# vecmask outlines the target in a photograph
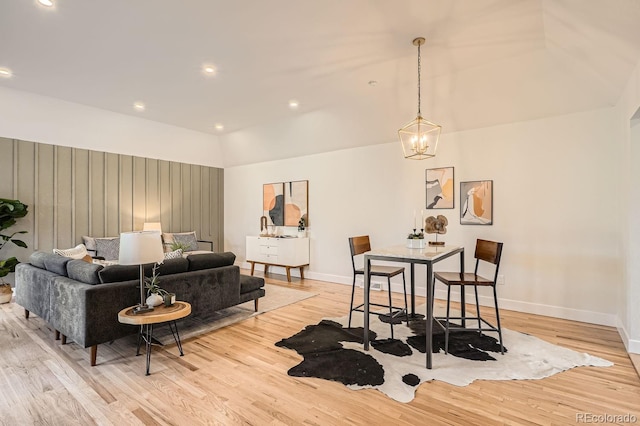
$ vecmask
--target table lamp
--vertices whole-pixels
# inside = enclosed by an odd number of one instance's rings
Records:
[[[126,232],[120,234],[119,265],[139,265],[140,271],[140,304],[134,308],[133,312],[136,314],[152,311],[153,307],[147,306],[145,301],[144,286],[144,274],[143,265],[149,263],[162,263],[164,259],[164,255],[160,233],[156,231],[138,231],[134,232]]]
[[[156,231],[162,233],[161,223],[159,222],[145,222],[143,225],[143,231]]]

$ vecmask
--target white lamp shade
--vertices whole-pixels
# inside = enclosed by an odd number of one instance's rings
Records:
[[[162,233],[161,223],[159,222],[145,222],[143,226],[143,231],[157,231],[161,233]]]
[[[150,263],[162,263],[164,259],[164,253],[160,233],[156,231],[140,231],[136,232],[126,232],[120,234],[119,264],[124,265],[138,265]]]

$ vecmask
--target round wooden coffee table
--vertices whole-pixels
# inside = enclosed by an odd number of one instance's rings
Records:
[[[176,320],[181,319],[187,316],[191,313],[191,305],[187,302],[177,301],[171,306],[166,306],[162,305],[155,307],[153,311],[136,314],[133,311],[136,306],[132,306],[121,310],[118,314],[118,321],[125,324],[136,325],[140,326],[138,337],[136,356],[140,355],[140,345],[142,340],[145,340],[146,352],[146,375],[149,375],[152,339],[153,325],[168,322],[171,331],[180,353],[183,357],[183,352],[176,322]]]

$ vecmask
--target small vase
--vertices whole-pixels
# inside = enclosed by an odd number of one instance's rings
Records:
[[[164,301],[164,305],[167,307],[171,306],[175,303],[176,299],[176,295],[173,293],[168,293],[163,296]]]
[[[164,301],[163,297],[156,293],[153,293],[147,297],[146,302],[147,306],[153,307],[158,306],[164,303]]]
[[[12,297],[12,288],[8,284],[6,285],[0,285],[0,304],[2,304],[10,302]]]
[[[420,249],[425,248],[425,240],[423,239],[412,239],[410,238],[406,240],[406,247],[409,248],[416,249]]]

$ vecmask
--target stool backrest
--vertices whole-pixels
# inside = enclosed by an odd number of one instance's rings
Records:
[[[365,235],[367,236],[362,236],[350,237],[349,241],[351,256],[352,266],[355,274],[356,268],[354,258],[354,256],[364,253],[371,250],[369,235]]]
[[[474,257],[476,258],[475,272],[477,275],[478,269],[478,265],[480,260],[494,264],[496,266],[495,270],[495,274],[494,281],[497,279],[498,271],[502,253],[503,243],[490,241],[481,239],[477,239],[475,253]]]

